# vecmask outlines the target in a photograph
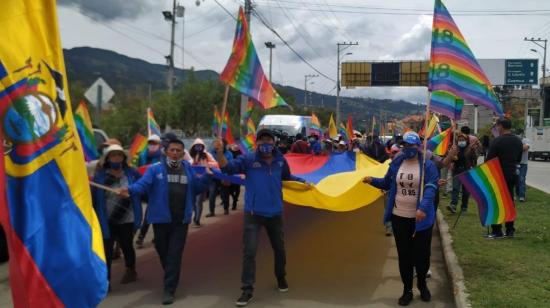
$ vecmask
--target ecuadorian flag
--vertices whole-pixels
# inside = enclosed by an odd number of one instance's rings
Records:
[[[56,4],[54,0],[3,0],[0,12],[0,28],[2,32],[0,45],[0,135],[7,145],[4,150],[4,159],[0,160],[0,192],[0,220],[6,232],[10,253],[10,284],[15,307],[96,307],[105,296],[108,288],[106,267],[100,227],[93,209],[82,147],[73,119],[56,15]]]

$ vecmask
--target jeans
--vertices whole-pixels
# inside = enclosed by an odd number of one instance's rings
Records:
[[[461,206],[462,209],[467,209],[469,197],[469,193],[463,185],[462,186],[459,180],[456,176],[457,175],[462,172],[453,172],[453,173],[452,187],[451,204],[455,206],[458,204],[459,193],[462,191],[462,195]]]
[[[221,185],[219,180],[215,180],[210,182],[208,190],[209,200],[209,208],[210,214],[215,214],[215,204],[216,198],[218,191],[218,187]]]
[[[126,223],[122,224],[109,224],[110,235],[110,239],[104,239],[104,247],[105,253],[108,272],[108,280],[110,281],[111,268],[114,245],[115,240],[119,243],[123,253],[125,261],[125,267],[131,269],[135,269],[136,259],[135,251],[133,245],[134,227],[134,223]]]
[[[241,280],[242,284],[242,290],[246,292],[252,292],[255,281],[255,270],[256,266],[255,259],[258,246],[260,231],[262,226],[266,229],[274,254],[274,269],[275,275],[278,280],[285,278],[286,274],[285,270],[286,260],[286,255],[284,245],[283,223],[282,216],[266,217],[254,215],[250,213],[244,213],[244,224],[243,241],[244,245],[243,254],[243,264]]]
[[[206,192],[204,192],[200,194],[195,196],[195,200],[193,209],[194,213],[193,222],[195,222],[195,224],[200,224],[200,220],[202,215],[203,207],[203,203],[206,198]]]
[[[525,198],[526,188],[526,176],[528,168],[528,164],[520,164],[519,173],[519,182],[516,188],[516,194],[518,198]]]
[[[404,291],[411,291],[413,286],[413,278],[414,280],[413,268],[416,268],[417,278],[417,286],[420,288],[426,286],[426,277],[430,264],[431,249],[432,227],[428,229],[421,231],[415,233],[415,218],[408,218],[392,215],[391,221],[398,254],[399,270],[402,282],[404,287]]]
[[[188,224],[184,224],[180,222],[173,222],[171,223],[165,223],[153,224],[153,228],[155,239],[155,248],[159,256],[164,273],[164,291],[174,294],[178,285],[179,281],[182,258],[183,250],[185,246],[188,229]]]

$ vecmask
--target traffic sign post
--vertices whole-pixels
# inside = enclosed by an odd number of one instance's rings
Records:
[[[534,85],[538,83],[538,59],[505,59],[505,85]]]
[[[107,103],[111,100],[115,93],[109,85],[100,77],[90,87],[84,94],[85,98],[95,107],[95,121],[96,125],[99,124],[100,113]]]

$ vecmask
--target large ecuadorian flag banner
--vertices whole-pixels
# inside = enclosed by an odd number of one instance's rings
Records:
[[[310,189],[300,182],[283,182],[283,199],[290,204],[315,207],[315,208],[333,211],[351,211],[372,204],[383,195],[381,191],[370,185],[365,185],[362,181],[365,176],[384,177],[388,168],[389,160],[382,164],[361,153],[349,152],[328,155],[290,154],[285,155],[292,174],[305,179],[308,183],[315,184]]]
[[[107,293],[107,275],[100,227],[93,210],[81,143],[75,128],[68,92],[68,88],[57,21],[55,0],[1,0],[0,27],[2,34],[0,41],[0,135],[4,141],[4,160],[0,160],[0,198],[0,220],[6,232],[10,254],[10,284],[15,307],[96,307]]]

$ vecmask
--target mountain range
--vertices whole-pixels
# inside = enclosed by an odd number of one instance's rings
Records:
[[[71,83],[76,82],[87,88],[100,76],[114,89],[115,93],[123,94],[133,92],[141,93],[145,98],[149,87],[153,90],[161,90],[166,89],[166,65],[153,64],[143,60],[129,57],[109,50],[87,47],[77,47],[70,49],[64,49],[64,53],[68,77]],[[409,102],[401,100],[349,97],[342,97],[342,116],[353,115],[355,120],[370,119],[372,115],[378,116],[382,113],[389,117],[401,117],[418,111],[418,106]],[[336,104],[336,96],[324,94],[314,92],[308,92],[309,106],[334,109]],[[294,97],[298,106],[303,106],[305,91],[295,87],[275,84],[275,87],[281,89],[288,94]],[[211,70],[200,70],[195,72],[196,77],[201,80],[214,79],[219,79],[219,74]],[[183,80],[189,71],[176,68],[175,72],[176,80]]]

